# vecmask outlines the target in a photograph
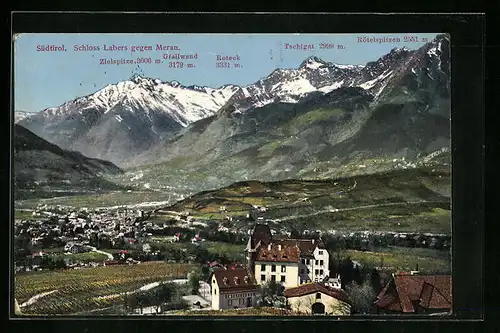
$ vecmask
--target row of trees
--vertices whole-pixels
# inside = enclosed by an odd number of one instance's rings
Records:
[[[326,246],[332,251],[336,251],[344,249],[349,249],[365,251],[370,251],[382,247],[396,246],[403,247],[408,247],[412,248],[416,247],[423,248],[433,248],[439,250],[446,250],[450,248],[451,244],[451,236],[438,236],[410,235],[404,238],[402,237],[393,237],[395,236],[390,234],[384,235],[371,235],[366,238],[356,235],[349,237],[342,237],[328,234],[322,236]]]
[[[188,304],[182,299],[184,288],[179,284],[167,282],[168,283],[162,283],[157,287],[152,289],[131,294],[125,294],[123,297],[123,303],[126,312],[131,312],[139,308],[141,315],[145,307],[153,307],[156,313],[160,313],[164,311],[176,309],[184,309],[188,307]]]
[[[201,272],[199,270],[188,273],[188,283],[182,284],[171,282],[162,282],[156,287],[149,290],[139,292],[132,294],[125,294],[123,297],[123,304],[126,312],[130,312],[139,309],[142,315],[144,307],[153,307],[156,313],[160,313],[169,310],[185,309],[189,307],[189,304],[181,297],[190,294],[194,295],[199,293],[200,283],[202,277]]]

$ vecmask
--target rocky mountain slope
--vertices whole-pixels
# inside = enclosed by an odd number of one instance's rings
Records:
[[[67,151],[46,141],[20,125],[14,124],[14,187],[16,196],[26,196],[23,191],[35,190],[40,191],[47,189],[51,191],[58,190],[70,190],[84,192],[88,190],[108,189],[124,189],[104,179],[104,175],[115,175],[124,172],[111,162],[86,157],[77,152]]]

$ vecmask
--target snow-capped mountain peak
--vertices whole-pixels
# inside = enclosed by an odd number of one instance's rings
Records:
[[[308,69],[315,70],[321,67],[328,65],[328,62],[325,61],[315,56],[311,56],[306,59],[300,64],[299,69]]]
[[[33,112],[25,111],[18,110],[14,112],[14,123],[17,123],[22,120],[29,117],[34,115],[37,112]]]

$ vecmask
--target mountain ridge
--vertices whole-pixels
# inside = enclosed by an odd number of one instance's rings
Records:
[[[76,187],[83,191],[88,190],[113,189],[123,189],[123,187],[112,183],[105,179],[103,175],[116,175],[124,172],[111,162],[87,157],[78,152],[67,151],[43,139],[20,125],[14,124],[14,186],[16,195],[22,195],[22,190],[47,190],[62,189],[70,190]]]
[[[185,86],[176,81],[166,82],[156,79],[134,76],[129,80],[109,85],[93,94],[75,99],[55,108],[49,108],[36,115],[20,121],[21,125],[25,126],[43,138],[66,149],[76,150],[93,157],[107,159],[123,167],[136,166],[135,155],[143,155],[184,132],[189,126],[199,121],[206,123],[205,119],[217,118],[222,114],[243,113],[276,103],[295,104],[305,100],[318,98],[340,88],[359,87],[374,97],[373,103],[380,101],[397,102],[397,98],[408,99],[406,95],[432,84],[443,86],[443,82],[434,83],[426,77],[412,78],[407,66],[411,63],[413,71],[421,73],[422,63],[435,64],[440,56],[437,51],[443,38],[438,36],[435,41],[430,42],[415,51],[396,47],[387,54],[365,65],[341,65],[325,61],[315,56],[307,57],[297,68],[287,69],[278,68],[254,83],[246,86],[224,85],[216,89],[193,85]],[[446,105],[436,108],[436,112],[444,113]],[[419,62],[415,58],[433,58]],[[413,98],[422,102],[422,95]]]

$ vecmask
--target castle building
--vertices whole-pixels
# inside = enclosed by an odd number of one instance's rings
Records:
[[[249,269],[253,272],[257,282],[262,284],[270,280],[282,283],[286,288],[295,287],[308,282],[322,282],[330,275],[329,266],[329,254],[324,243],[319,239],[273,239],[269,226],[264,224],[257,224],[254,229],[250,237],[245,250]]]

